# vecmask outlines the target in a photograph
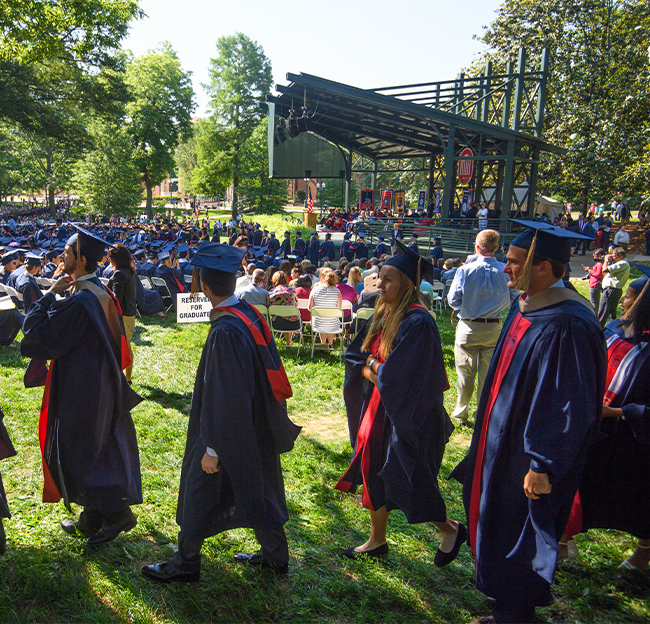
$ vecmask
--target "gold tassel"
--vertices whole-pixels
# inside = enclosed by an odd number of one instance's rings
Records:
[[[193,267],[191,287],[191,296],[197,296],[201,291],[197,267]]]
[[[520,274],[515,283],[514,288],[527,293],[528,292],[531,272],[536,246],[537,230],[531,243],[526,260]]]

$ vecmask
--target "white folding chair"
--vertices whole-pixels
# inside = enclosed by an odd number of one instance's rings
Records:
[[[169,298],[170,304],[165,311],[168,311],[173,308],[173,299],[171,293],[167,284],[164,279],[153,276],[150,279],[152,283],[156,290],[161,291],[162,298]]]
[[[366,321],[373,316],[375,311],[374,308],[361,308],[357,310],[355,320],[355,336],[358,332],[360,322]]]
[[[275,336],[283,337],[284,334],[289,333],[299,332],[298,353],[303,343],[303,326],[300,314],[300,309],[296,306],[272,305],[267,308],[268,320],[269,325],[272,331]],[[296,317],[297,316],[298,320],[296,323],[296,327],[291,329],[281,329],[274,327],[274,323],[279,319],[286,319],[289,317]]]
[[[346,300],[342,300],[342,307],[344,314],[343,326],[349,330],[352,326],[354,322],[353,305],[351,301]],[[349,320],[345,321],[346,312],[349,312]]]
[[[185,284],[191,284],[193,280],[193,276],[191,275],[184,274],[184,280]]]
[[[139,278],[143,287],[148,290],[155,290],[155,289],[149,277],[144,275],[138,275]]]
[[[7,296],[0,297],[0,311],[4,311],[14,309],[16,309],[15,303],[10,296],[6,295]]]
[[[370,291],[374,291],[378,289],[378,273],[374,273],[364,278],[364,290]]]
[[[332,308],[326,307],[314,307],[311,309],[312,327],[312,347],[311,356],[313,357],[315,347],[316,335],[318,333],[322,333],[338,335],[340,339],[340,358],[343,354],[343,336],[344,332],[343,327],[343,309],[336,307]],[[314,321],[318,319],[326,320],[337,319],[339,322],[337,327],[332,330],[322,331],[315,328]]]
[[[432,303],[440,312],[446,306],[445,291],[445,286],[440,282],[435,279],[432,284],[432,288],[433,292]]]
[[[260,304],[250,304],[253,308],[257,309],[257,310],[267,322],[268,323],[268,307]]]
[[[6,293],[4,284],[0,283],[0,294],[4,294]]]

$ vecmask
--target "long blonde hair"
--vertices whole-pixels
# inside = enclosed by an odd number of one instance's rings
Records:
[[[419,289],[414,286],[412,281],[402,272],[398,270],[398,291],[393,304],[384,303],[378,298],[376,303],[374,316],[366,337],[362,345],[362,350],[369,352],[373,341],[378,334],[382,331],[379,350],[380,357],[385,360],[391,352],[393,344],[403,320],[412,304],[420,304],[420,298]]]

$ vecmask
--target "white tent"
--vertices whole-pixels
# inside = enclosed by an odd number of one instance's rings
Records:
[[[558,217],[561,215],[564,209],[564,204],[561,202],[545,196],[539,195],[536,198],[534,206],[534,215],[537,216],[546,213],[551,221],[557,216]]]

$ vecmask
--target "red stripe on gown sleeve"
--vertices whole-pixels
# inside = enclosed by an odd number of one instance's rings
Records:
[[[476,558],[476,543],[481,497],[483,465],[488,428],[492,409],[500,390],[504,378],[509,368],[519,343],[532,323],[524,318],[522,314],[518,313],[511,325],[502,347],[487,405],[481,431],[473,475],[469,515],[469,527],[472,551]]]
[[[62,498],[48,468],[45,458],[45,444],[47,433],[49,398],[52,372],[54,364],[51,362],[47,375],[44,390],[41,409],[39,419],[39,439],[41,451],[44,482],[42,502],[56,502]]]

